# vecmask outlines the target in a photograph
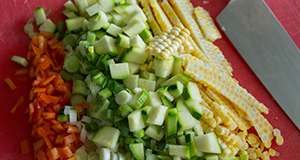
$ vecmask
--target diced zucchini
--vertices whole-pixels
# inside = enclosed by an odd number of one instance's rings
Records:
[[[159,106],[153,106],[151,110],[150,114],[146,122],[154,125],[162,125],[165,119],[166,114],[168,109],[168,107],[161,105]]]
[[[123,34],[119,34],[121,33],[117,34],[116,43],[117,45],[122,47],[125,48],[129,48],[130,46],[130,38],[127,36]]]
[[[117,63],[115,64],[110,64],[109,66],[110,70],[110,74],[113,79],[124,79],[130,75],[130,71],[129,68],[128,63]]]
[[[202,127],[200,123],[198,123],[193,127],[195,128],[193,128],[196,135],[197,136],[205,134],[204,133]],[[199,121],[198,120],[198,122],[199,122]]]
[[[145,49],[146,48],[146,44],[145,43],[139,35],[134,35],[134,36],[130,38],[130,46],[139,47],[137,48]]]
[[[110,152],[110,160],[118,160],[118,154],[113,152]]]
[[[86,10],[89,6],[88,1],[86,0],[74,0],[75,3],[78,8],[79,11],[82,16],[87,16]]]
[[[170,85],[169,84],[168,90],[171,95],[175,98],[177,98],[182,94],[184,85],[178,81],[175,81],[175,82]]]
[[[77,16],[74,12],[69,10],[70,9],[66,9],[62,10],[62,12],[66,17],[71,18],[77,17]]]
[[[102,10],[106,13],[111,12],[115,6],[114,0],[99,0],[98,3],[100,3],[104,10]]]
[[[170,155],[175,157],[176,156],[180,157],[184,159],[190,159],[190,150],[188,146],[182,145],[169,145],[169,153]]]
[[[112,23],[111,25],[110,23],[110,25],[106,31],[108,31],[106,32],[113,36],[116,37],[117,37],[118,34],[122,33],[122,28]]]
[[[189,146],[190,151],[190,155],[191,157],[195,155],[196,155],[197,151],[195,142],[194,137],[192,134],[186,134],[185,137],[186,145]]]
[[[131,151],[134,157],[138,160],[145,160],[144,149],[143,143],[135,143],[133,144],[129,144],[130,151]]]
[[[100,11],[103,11],[103,7],[98,3],[96,3],[90,6],[91,7],[86,8],[86,11],[89,16],[92,16]]]
[[[104,112],[109,106],[110,102],[106,99],[101,101],[100,100],[100,104],[94,104],[92,108],[93,108],[91,112],[91,117],[95,118],[96,119],[101,119],[103,116]]]
[[[83,21],[85,20],[85,17],[76,17],[72,18],[69,18],[65,20],[66,26],[68,31],[72,31],[74,30],[81,29],[83,25]]]
[[[168,109],[165,119],[165,136],[166,142],[174,141],[177,136],[177,130],[178,116],[178,112],[176,108],[171,108],[173,109]]]
[[[69,11],[78,12],[78,10],[75,4],[70,0],[68,0],[68,1],[64,3],[65,8],[71,10]]]
[[[218,155],[210,154],[205,154],[204,157],[206,160],[219,160]]]
[[[174,108],[174,106],[166,96],[162,96],[161,99],[163,103],[163,105],[169,108],[169,109]]]
[[[146,54],[144,49],[142,49],[135,47],[131,47],[125,54],[124,52],[123,59],[124,61],[128,62],[132,62],[138,64],[144,64],[146,60],[148,55]]]
[[[240,160],[240,157],[230,156],[229,157],[227,156],[225,157],[221,155],[216,155],[218,156],[218,160]]]
[[[154,58],[154,62],[153,69],[155,70],[155,74],[159,77],[165,78],[166,77],[170,75],[173,71],[174,61],[174,57],[173,57],[170,59],[161,59],[157,57]]]
[[[178,74],[183,72],[183,70],[182,66],[183,60],[180,58],[175,57],[174,62],[174,67],[173,71],[171,75],[174,76]]]
[[[129,24],[132,20],[137,19],[138,19],[144,22],[147,21],[147,18],[141,9],[140,10],[136,10],[129,14],[123,21],[125,24]]]
[[[153,38],[151,31],[147,29],[144,29],[143,31],[139,33],[139,35],[146,44],[148,44],[154,40],[154,36]]]
[[[89,156],[87,152],[85,147],[84,146],[80,146],[82,147],[78,148],[74,154],[74,157],[76,157],[76,159],[80,159],[78,160],[83,159],[88,159],[88,155]]]
[[[143,21],[136,18],[134,19],[128,24],[124,27],[123,28],[123,32],[127,34],[129,37],[133,37],[133,36],[138,34],[142,31],[147,28],[147,27]]]
[[[146,127],[146,126],[143,120],[141,109],[139,109],[134,111],[128,115],[128,121],[130,132],[135,132],[140,130]]]
[[[192,100],[190,101],[185,101],[188,108],[190,112],[195,119],[200,120],[202,116],[202,109],[198,101]]]
[[[160,86],[163,86],[168,84],[169,85],[177,81],[181,82],[183,84],[187,83],[189,81],[193,79],[187,75],[186,74],[182,72],[182,73],[176,75],[165,81],[160,84]]]
[[[158,127],[156,125],[152,125],[148,127],[145,131],[145,135],[146,135],[158,141],[159,141],[163,138],[164,134],[164,130],[161,130],[158,134]]]
[[[207,153],[221,154],[222,153],[222,149],[221,148],[217,137],[215,133],[213,132],[208,133],[203,135],[200,135],[195,137],[195,141],[197,149],[198,150]]]
[[[176,103],[176,107],[178,111],[179,119],[179,124],[178,122],[179,126],[178,131],[184,131],[190,129],[194,128],[193,127],[196,123],[194,119],[190,113],[188,109],[182,100],[179,98]]]
[[[133,90],[133,89],[138,87],[138,83],[139,75],[129,75],[127,78],[123,79],[123,84],[128,88],[131,90]]]
[[[190,101],[192,100],[200,102],[202,101],[202,98],[200,94],[199,89],[196,83],[192,82],[187,82],[189,83],[185,84],[185,87],[184,85],[182,96],[185,101]]]
[[[34,10],[34,14],[36,22],[36,25],[40,25],[46,21],[46,16],[45,11],[43,7],[39,7]]]
[[[117,48],[116,49],[115,39],[113,37],[106,35],[104,36],[98,41],[94,44],[94,48],[96,53],[99,54],[108,54],[112,56],[117,56],[119,54]]]
[[[150,91],[155,91],[156,81],[146,79],[142,78],[139,78],[138,81],[138,87],[143,88],[147,91],[149,92]]]
[[[96,39],[101,39],[105,34],[106,36],[106,32],[104,30],[100,29],[101,30],[94,31],[92,32],[96,35]]]
[[[89,6],[91,6],[96,3],[97,3],[98,0],[87,0]]]
[[[106,14],[102,11],[97,12],[94,16],[99,16],[98,21],[95,22],[91,21],[88,22],[87,25],[88,30],[93,31],[94,31],[98,30],[102,28],[105,29],[106,26],[107,28],[109,24],[108,21]]]
[[[150,92],[148,92],[149,94],[147,101],[146,100],[145,105],[153,106],[157,106],[162,105],[162,101],[161,101],[160,97],[157,92],[148,91]]]
[[[148,97],[148,92],[144,89],[140,90],[134,95],[134,96],[132,100],[129,104],[133,109],[137,109],[141,107],[146,101]]]
[[[113,127],[107,126],[101,126],[96,132],[93,137],[91,141],[97,145],[109,148],[111,149],[115,147],[117,144],[120,134],[120,133],[119,129]]]
[[[153,73],[152,72],[140,70],[140,73],[139,74],[141,78],[146,78],[144,79],[152,80],[156,81],[157,80],[157,76]]]
[[[111,16],[112,14],[113,19],[112,23],[114,23],[116,25],[121,27],[122,25],[123,27],[123,22],[124,18],[128,15],[122,13],[120,14],[116,12],[110,12]]]
[[[46,31],[52,33],[54,33],[55,32],[57,28],[55,24],[49,19],[47,19],[47,21],[46,19],[40,27],[39,26],[39,31]]]
[[[138,5],[137,0],[126,0],[126,3],[134,5],[137,5],[137,3]]]

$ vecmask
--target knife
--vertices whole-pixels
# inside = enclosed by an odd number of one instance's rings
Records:
[[[231,0],[222,12],[217,16],[217,22],[235,47],[269,92],[298,128],[300,131],[300,51],[277,19],[267,5],[263,0]]]

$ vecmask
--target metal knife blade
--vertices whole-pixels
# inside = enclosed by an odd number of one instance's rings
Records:
[[[277,102],[298,128],[300,130],[300,61],[300,51],[277,19],[267,5],[263,0],[232,0],[218,16],[217,21],[229,39],[244,59]]]

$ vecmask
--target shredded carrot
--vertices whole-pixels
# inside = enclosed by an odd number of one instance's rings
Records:
[[[49,39],[53,37],[54,37],[55,34],[50,32],[44,31],[40,31],[40,35],[42,35],[46,38]]]
[[[22,75],[30,73],[29,72],[29,68],[20,68],[22,69],[17,69],[14,74],[15,75]]]
[[[61,46],[61,41],[59,41],[51,34],[43,31],[40,35],[32,37],[27,56],[30,66],[27,73],[31,79],[33,77],[32,88],[29,93],[29,98],[30,102],[28,107],[29,121],[32,125],[31,135],[36,140],[34,144],[34,156],[38,159],[68,159],[72,157],[74,152],[80,147],[82,143],[80,140],[79,131],[78,127],[68,125],[64,122],[58,122],[56,119],[59,112],[63,106],[70,103],[72,83],[65,81],[59,74],[63,68],[63,65],[66,52],[65,48]],[[79,108],[87,108],[88,106],[84,104],[80,104]]]
[[[26,139],[20,142],[21,150],[21,152],[24,156],[24,154],[28,154],[30,152],[28,144],[28,140]]]
[[[51,82],[56,76],[54,73],[53,75],[52,75],[45,79],[42,83],[43,86],[45,86]]]
[[[15,90],[17,87],[16,86],[9,77],[8,77],[4,79],[7,84],[10,88],[11,90]]]
[[[48,88],[41,88],[38,87],[34,88],[33,92],[36,93],[46,92],[46,89]]]
[[[49,58],[45,58],[42,62],[41,64],[40,62],[40,66],[41,66],[43,70],[46,70],[51,64],[52,63],[50,59]]]
[[[22,95],[17,101],[13,108],[12,108],[10,112],[13,113],[14,113],[19,106],[23,103],[24,99],[24,98]]]

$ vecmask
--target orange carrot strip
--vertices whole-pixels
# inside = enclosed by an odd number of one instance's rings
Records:
[[[42,138],[39,139],[39,140],[34,143],[33,144],[34,150],[36,151],[40,149],[41,147],[42,149],[42,147],[45,143],[44,139]]]
[[[17,101],[13,108],[12,108],[10,112],[13,113],[14,113],[19,106],[23,103],[24,99],[24,98],[22,95]]]
[[[46,38],[49,39],[53,37],[54,37],[55,34],[50,32],[44,31],[40,31],[40,35],[42,35]]]
[[[38,40],[37,36],[33,36],[32,39],[31,43],[32,41],[32,47],[33,45],[38,46]]]
[[[39,36],[38,34],[38,44],[40,45],[38,45],[40,49],[45,50],[47,49],[47,39],[44,37],[46,36],[44,36],[40,34]]]
[[[43,115],[45,120],[51,120],[55,119],[56,114],[53,112],[44,112]]]
[[[75,134],[73,133],[71,134],[70,134],[64,137],[64,144],[66,145],[71,143],[75,141],[76,141],[77,138]]]
[[[34,68],[33,64],[32,66],[31,64],[29,71],[29,77],[32,78],[34,77],[34,72],[35,74]]]
[[[63,158],[69,158],[73,156],[73,154],[69,147],[67,146],[64,147],[59,149],[60,153],[61,154]]]
[[[30,73],[29,72],[29,68],[23,68],[15,70],[14,75],[22,75]]]
[[[42,83],[43,86],[45,86],[51,82],[56,76],[56,74],[54,74],[45,79]]]
[[[67,133],[78,133],[79,132],[79,128],[77,126],[73,126],[69,125],[67,129]]]
[[[33,44],[32,48],[35,54],[43,54],[44,52],[44,50],[39,48],[34,45]]]
[[[21,152],[24,156],[24,154],[28,154],[30,152],[28,144],[28,140],[26,139],[20,142],[21,150]]]
[[[16,86],[9,77],[8,77],[4,79],[7,84],[10,88],[12,90],[16,89],[17,87]]]
[[[40,62],[40,66],[41,66],[43,70],[46,70],[51,64],[52,63],[50,59],[48,58],[46,58],[41,64]]]
[[[47,92],[46,91],[47,88],[41,88],[37,87],[32,91],[35,93]]]

